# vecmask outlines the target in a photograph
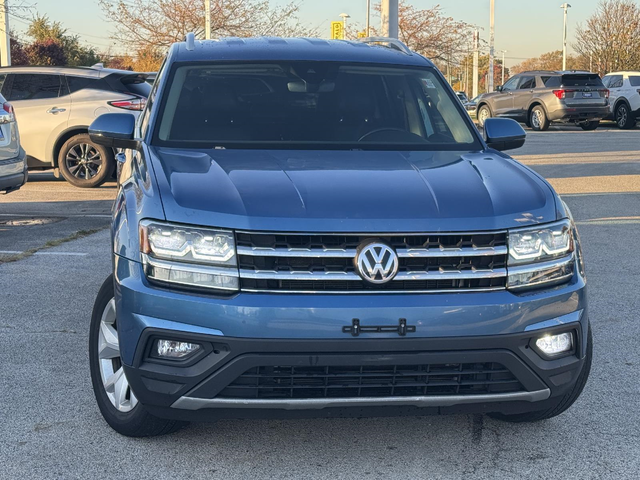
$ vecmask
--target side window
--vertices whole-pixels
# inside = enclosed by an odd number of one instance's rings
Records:
[[[623,76],[621,75],[612,75],[610,79],[609,85],[608,88],[621,88],[623,85]]]
[[[523,77],[521,82],[519,86],[519,89],[531,89],[535,88],[536,84],[535,77]]]
[[[512,91],[516,89],[517,88],[517,84],[519,80],[521,77],[513,77],[507,81],[503,86],[502,90],[505,91]]]
[[[549,88],[553,88],[560,87],[561,85],[561,77],[559,76],[545,76],[541,77],[543,83],[545,87]]]
[[[60,75],[34,74],[15,74],[13,80],[11,91],[8,100],[10,101],[27,100],[56,98],[60,96],[62,84]]]
[[[635,87],[639,87],[640,85],[640,76],[629,76],[629,81],[631,86]]]
[[[98,79],[88,77],[72,76],[66,75],[66,79],[70,93],[74,93],[80,90],[87,88],[95,88],[95,86],[98,82]]]
[[[611,81],[611,76],[606,76],[602,78],[603,85],[608,88],[609,87],[610,79]]]

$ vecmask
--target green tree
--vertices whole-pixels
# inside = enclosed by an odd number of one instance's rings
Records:
[[[32,21],[27,30],[27,34],[36,42],[44,42],[51,39],[61,45],[68,66],[89,66],[99,62],[100,58],[95,49],[81,45],[78,36],[67,34],[68,30],[64,28],[60,22],[53,22],[45,15],[43,16],[37,15]]]

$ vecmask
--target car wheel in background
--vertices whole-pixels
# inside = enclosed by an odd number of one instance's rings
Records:
[[[554,417],[562,413],[572,406],[579,397],[582,392],[587,381],[591,370],[593,350],[593,344],[591,328],[589,326],[585,362],[576,382],[571,390],[564,395],[559,397],[554,405],[549,408],[544,410],[518,414],[512,414],[490,413],[489,416],[500,420],[514,423],[533,422],[544,420]]]
[[[68,182],[77,187],[86,188],[90,188],[100,186],[111,177],[115,166],[115,162],[112,150],[106,147],[93,143],[88,134],[80,134],[70,138],[62,147],[58,159],[58,167],[62,175]]]
[[[594,120],[596,121],[591,121],[578,123],[578,124],[583,130],[588,131],[596,130],[599,126],[600,125],[600,121],[598,120]]]
[[[540,105],[536,105],[531,111],[529,117],[529,123],[532,129],[536,131],[544,131],[548,129],[550,124],[545,112],[544,108]]]
[[[629,107],[626,103],[622,102],[615,108],[615,120],[618,127],[622,129],[630,129],[634,127],[636,122],[635,118],[631,112]]]
[[[487,105],[483,105],[478,111],[477,113],[477,117],[478,123],[480,127],[484,127],[484,124],[486,120],[492,116],[489,108]]]
[[[105,420],[116,431],[124,436],[137,437],[155,436],[173,432],[184,426],[186,422],[161,419],[147,412],[136,398],[125,376],[120,355],[117,320],[114,295],[113,275],[110,275],[103,284],[95,302],[91,320],[89,338],[89,348],[90,370],[94,393],[100,410]]]

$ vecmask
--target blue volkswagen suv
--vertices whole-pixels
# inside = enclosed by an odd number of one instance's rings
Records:
[[[113,274],[103,284],[94,307],[90,331],[91,374],[97,402],[107,424],[126,436],[147,436],[170,432],[193,420],[258,416],[346,416],[481,412],[512,422],[535,421],[559,415],[577,400],[589,376],[592,350],[580,240],[568,208],[545,180],[500,151],[522,146],[526,134],[512,119],[487,119],[482,137],[434,64],[395,40],[375,38],[359,42],[268,38],[195,41],[192,34],[170,48],[142,115],[104,114],[89,129],[94,142],[119,149],[119,187],[113,210],[112,236]]]

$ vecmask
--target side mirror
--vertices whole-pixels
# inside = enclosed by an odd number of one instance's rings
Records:
[[[98,144],[113,148],[132,149],[137,149],[139,146],[139,141],[134,139],[135,124],[136,120],[134,115],[126,113],[106,113],[96,118],[89,128],[89,135],[92,141]]]
[[[515,120],[502,118],[490,118],[485,120],[484,127],[484,138],[486,143],[489,147],[499,151],[509,150],[519,148],[524,145],[526,137],[526,133],[522,127]]]
[[[503,90],[503,86],[501,85],[499,85],[495,87],[495,91],[498,92],[502,92]]]

